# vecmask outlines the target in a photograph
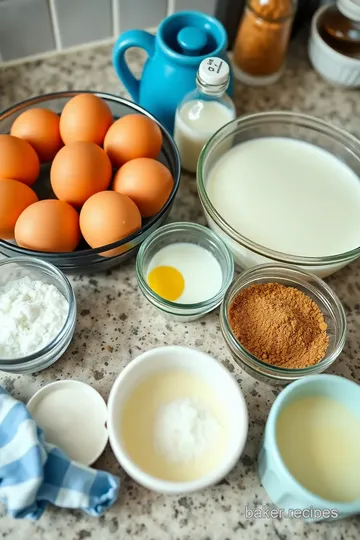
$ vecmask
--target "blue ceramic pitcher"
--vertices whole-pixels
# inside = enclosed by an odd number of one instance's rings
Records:
[[[217,19],[199,12],[185,11],[171,15],[162,21],[155,36],[143,30],[130,30],[123,33],[118,39],[114,46],[113,53],[113,63],[117,74],[135,102],[150,111],[172,134],[176,109],[178,105],[186,94],[195,88],[196,75],[200,62],[208,56],[216,56],[228,61],[226,56],[227,42],[227,34],[221,23]],[[149,56],[144,67],[141,79],[137,80],[131,72],[125,59],[125,51],[132,47],[139,47],[144,49]],[[229,87],[229,93],[232,94],[232,76]]]

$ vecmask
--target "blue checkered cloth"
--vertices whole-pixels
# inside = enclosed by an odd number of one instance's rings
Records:
[[[70,460],[59,448],[45,442],[43,432],[35,423],[24,404],[14,399],[0,386],[0,498],[5,504],[9,515],[15,518],[39,519],[49,503],[65,508],[81,509],[92,516],[99,516],[117,500],[120,483],[118,478],[108,473],[92,469]]]

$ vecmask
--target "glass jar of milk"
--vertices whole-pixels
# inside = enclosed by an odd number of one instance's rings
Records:
[[[236,114],[234,103],[226,93],[230,78],[230,70],[228,64],[222,59],[215,57],[210,57],[203,60],[199,67],[196,79],[196,89],[186,95],[177,108],[175,119],[174,138],[180,153],[182,167],[193,174],[196,170],[197,162],[201,151],[204,145],[216,131],[235,118]]]

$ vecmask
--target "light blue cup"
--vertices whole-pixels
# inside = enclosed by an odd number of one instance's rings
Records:
[[[280,412],[291,403],[300,398],[320,395],[334,399],[346,406],[356,414],[360,416],[360,386],[353,382],[341,377],[333,375],[314,375],[297,381],[289,385],[279,394],[270,411],[261,445],[258,461],[258,470],[261,482],[271,500],[280,508],[284,510],[284,515],[288,515],[298,509],[299,511],[294,517],[302,518],[308,521],[320,521],[324,519],[339,519],[360,513],[360,499],[350,503],[343,503],[328,501],[312,493],[301,485],[290,473],[283,462],[278,449],[276,439],[276,425]],[[326,515],[322,514],[325,509],[327,511]]]
[[[185,11],[173,14],[162,21],[155,36],[143,30],[129,30],[120,35],[113,48],[113,64],[117,74],[134,101],[150,112],[172,133],[177,105],[181,102],[185,95],[196,87],[196,77],[198,68],[202,60],[209,56],[216,56],[228,61],[226,54],[227,44],[227,36],[224,26],[216,19],[206,14],[194,11]],[[126,51],[134,46],[144,49],[148,56],[140,80],[136,79],[129,68],[125,56]],[[231,96],[233,92],[233,79],[232,74],[228,91]]]

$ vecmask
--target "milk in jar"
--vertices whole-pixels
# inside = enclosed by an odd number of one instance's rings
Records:
[[[228,64],[220,58],[210,57],[202,61],[199,68],[196,81],[197,89],[187,94],[178,107],[175,116],[174,138],[179,150],[182,167],[191,173],[195,172],[199,156],[203,147],[215,132],[236,117],[235,107],[232,101],[225,93],[229,84],[230,71]]]

